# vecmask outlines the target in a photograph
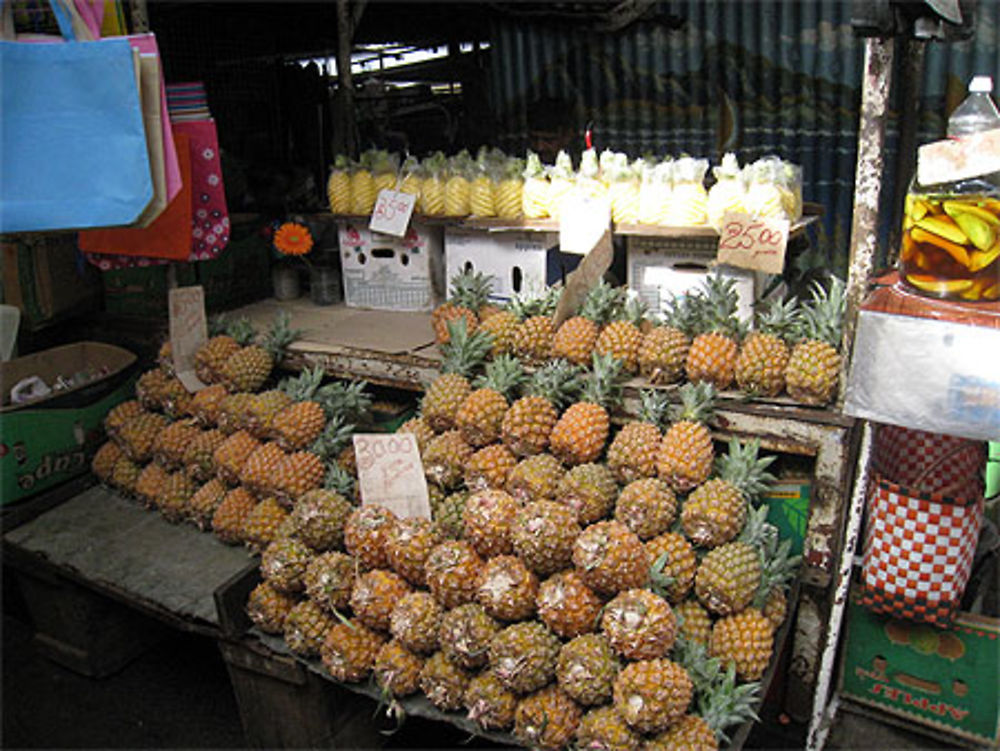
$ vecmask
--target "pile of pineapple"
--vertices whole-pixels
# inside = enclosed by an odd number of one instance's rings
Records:
[[[389,706],[419,691],[441,711],[461,713],[486,730],[512,730],[519,743],[537,748],[715,749],[730,726],[752,717],[761,679],[771,659],[775,632],[786,616],[786,591],[797,564],[766,519],[767,505],[755,503],[771,478],[757,442],[734,443],[718,458],[707,426],[715,393],[712,384],[684,385],[682,412],[672,415],[662,391],[643,392],[641,417],[615,430],[610,422],[627,368],[610,354],[594,353],[588,371],[562,358],[539,360],[531,375],[516,357],[502,352],[485,362],[497,339],[486,332],[491,319],[478,310],[475,327],[464,316],[447,321],[442,372],[426,390],[419,414],[400,427],[418,442],[431,495],[432,519],[402,518],[377,505],[351,509],[346,502],[311,511],[297,529],[289,525],[261,554],[262,583],[250,594],[247,611],[259,630],[282,635],[290,649],[304,658],[319,659],[334,679],[346,682],[374,680]]]
[[[158,511],[170,522],[190,522],[228,544],[245,544],[260,551],[281,534],[300,533],[316,507],[324,511],[343,503],[345,516],[355,498],[353,452],[347,446],[356,424],[369,412],[370,402],[362,383],[323,382],[323,373],[317,368],[286,378],[271,389],[275,366],[297,333],[289,328],[288,315],[279,315],[268,332],[259,339],[248,320],[212,322],[219,330],[196,353],[196,374],[208,386],[192,396],[173,372],[169,341],[161,347],[157,367],[142,374],[136,384],[136,398],[114,407],[104,419],[109,440],[96,451],[91,470],[102,481]]]
[[[655,385],[708,382],[721,391],[735,388],[747,396],[772,398],[785,394],[802,404],[822,406],[831,402],[837,394],[841,362],[839,350],[845,306],[843,281],[832,276],[828,288],[816,281],[806,303],[775,298],[755,314],[752,330],[737,317],[738,298],[733,279],[711,273],[698,289],[673,298],[658,314],[651,315],[640,299],[602,281],[590,291],[574,315],[556,327],[551,319],[561,289],[553,288],[527,299],[516,297],[501,309],[488,302],[493,278],[470,270],[452,278],[449,300],[433,311],[431,321],[437,342],[442,345],[449,341],[447,322],[462,320],[468,330],[484,332],[491,338],[490,357],[512,354],[527,365],[538,365],[556,357],[589,368],[592,353],[615,357],[629,376],[637,376]]]

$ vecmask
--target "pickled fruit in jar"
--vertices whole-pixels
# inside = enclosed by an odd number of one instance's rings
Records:
[[[907,196],[900,252],[901,277],[907,285],[923,294],[946,299],[972,301],[1000,301],[1000,200],[982,195],[941,195],[912,193]]]

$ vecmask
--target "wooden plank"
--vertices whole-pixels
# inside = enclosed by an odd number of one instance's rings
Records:
[[[253,625],[246,611],[246,604],[250,593],[262,580],[258,561],[252,560],[245,568],[231,577],[216,588],[213,595],[218,615],[218,619],[224,634],[231,637],[241,636]]]

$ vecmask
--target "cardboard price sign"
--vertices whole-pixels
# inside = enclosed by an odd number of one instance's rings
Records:
[[[610,226],[611,218],[611,206],[609,198],[572,194],[563,200],[560,210],[559,243],[561,252],[586,255],[596,246]]]
[[[765,219],[738,212],[726,212],[723,216],[716,260],[723,264],[780,275],[783,270],[790,226],[789,220],[783,219]]]
[[[369,230],[401,237],[405,235],[415,205],[416,195],[386,189],[379,192],[370,221]]]
[[[362,501],[364,505],[379,505],[390,509],[402,518],[417,517],[431,519],[428,491],[422,464],[414,435],[406,433],[392,434],[357,434],[353,436]]]
[[[168,303],[169,309],[169,330],[173,363],[176,375],[188,391],[193,392],[205,387],[195,374],[195,354],[198,349],[207,339],[207,324],[204,301],[204,291],[201,285],[173,289],[169,291]]]

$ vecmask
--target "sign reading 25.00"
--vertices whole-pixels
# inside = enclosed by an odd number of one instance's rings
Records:
[[[738,212],[726,212],[723,217],[717,254],[717,261],[724,264],[776,274],[780,274],[783,270],[790,225],[787,219],[765,219]]]

